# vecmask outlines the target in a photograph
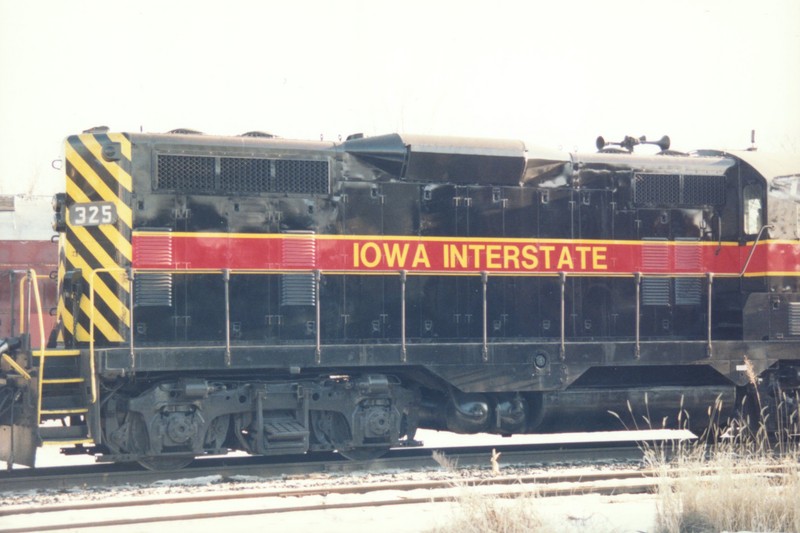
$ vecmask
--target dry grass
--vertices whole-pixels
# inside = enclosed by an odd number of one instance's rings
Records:
[[[570,517],[575,523],[554,522],[552,518],[539,511],[547,504],[547,500],[540,498],[535,490],[518,497],[506,497],[483,493],[477,488],[456,479],[451,485],[458,490],[458,496],[453,499],[456,505],[448,522],[430,531],[437,533],[517,533],[540,532],[569,532],[582,533],[588,531],[595,533],[596,529],[583,527],[580,518]],[[432,456],[435,462],[448,472],[458,474],[458,466],[456,461],[439,451],[434,451]],[[498,475],[500,470],[498,460],[501,454],[494,449],[488,460],[493,475]]]
[[[709,447],[701,443],[680,444],[675,456],[660,449],[646,449],[647,461],[660,472],[656,494],[657,502],[652,531],[660,533],[690,533],[732,531],[775,532],[800,531],[800,471],[798,467],[800,453],[774,454],[769,446],[738,439]],[[555,523],[553,513],[548,513],[548,499],[537,496],[535,492],[516,498],[506,498],[483,494],[455,482],[461,493],[455,500],[457,505],[447,524],[434,530],[438,533],[502,532],[507,533],[535,531],[596,531],[597,521],[591,525],[572,520]],[[614,510],[604,514],[613,515]]]
[[[797,428],[778,424],[778,435],[769,433],[763,423],[753,432],[746,421],[722,433],[714,422],[697,441],[681,441],[670,451],[656,447],[644,448],[645,460],[660,471],[655,527],[658,533],[684,533],[730,531],[783,532],[800,531],[800,473],[798,466],[799,454],[796,440],[788,436],[797,434]],[[796,426],[796,418],[782,414],[780,418],[787,420],[790,426]],[[784,398],[777,411],[795,403]],[[757,396],[757,403],[761,406],[761,398]],[[756,378],[751,371],[753,384]]]
[[[667,533],[719,531],[800,531],[800,507],[797,502],[800,491],[800,474],[798,470],[798,454],[792,453],[779,457],[763,452],[753,452],[753,447],[738,448],[735,443],[719,445],[709,452],[699,445],[695,450],[687,450],[671,463],[661,463],[656,516],[656,531]]]
[[[800,451],[794,439],[775,439],[763,426],[756,431],[740,428],[723,434],[719,429],[717,417],[710,411],[711,425],[698,441],[680,441],[670,445],[654,446],[642,445],[646,463],[660,472],[653,531],[660,533],[690,533],[732,531],[782,532],[800,531]],[[500,498],[471,491],[469,487],[463,486],[453,517],[447,525],[434,530],[439,533],[558,531],[589,531],[586,524],[553,523],[541,510],[547,509],[547,499],[539,497],[534,493],[518,498]],[[434,458],[446,469],[455,471],[458,466],[442,455]],[[797,428],[779,427],[779,435],[800,435]],[[797,419],[787,416],[790,425],[797,425]],[[796,399],[785,403],[792,405],[799,403]],[[721,411],[719,404],[709,409]]]
[[[542,502],[534,495],[511,499],[485,495],[464,489],[458,499],[458,506],[452,518],[445,526],[432,530],[437,533],[519,533],[537,531],[562,531],[564,527],[557,527],[553,524],[548,524],[542,517],[538,511],[538,505]]]
[[[459,495],[455,500],[457,505],[452,518],[447,524],[433,530],[437,533],[518,533],[533,531],[546,531],[545,525],[537,512],[534,503],[535,495],[511,499],[482,494],[462,482],[454,481],[452,486],[459,489]],[[445,470],[454,473],[458,471],[457,462],[440,451],[433,451],[432,459]],[[493,472],[500,469],[496,462],[500,455],[494,451],[489,459]]]

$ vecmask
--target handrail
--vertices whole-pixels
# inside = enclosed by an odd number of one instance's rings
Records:
[[[2,353],[2,359],[6,361],[9,365],[28,381],[32,379],[30,374],[22,367],[11,357],[6,353]]]
[[[27,281],[33,286],[32,292],[36,306],[38,317],[38,323],[40,336],[39,361],[38,389],[37,408],[37,422],[40,420],[42,408],[42,398],[44,377],[45,361],[45,353],[46,343],[44,331],[44,324],[41,305],[41,300],[38,288],[38,277],[33,269],[28,269]],[[33,349],[31,346],[31,353],[33,353]]]
[[[27,330],[25,318],[25,289],[24,291],[25,284],[28,280],[27,275],[20,278],[19,287],[19,323],[20,333],[27,333]]]
[[[740,278],[743,277],[748,267],[757,246],[762,236],[763,232],[767,229],[774,229],[774,225],[766,224],[761,227],[761,228],[750,250],[749,254],[740,274],[739,275]]]
[[[484,362],[487,362],[489,358],[488,349],[488,299],[487,297],[489,273],[485,271],[481,271],[482,291],[482,339],[483,343],[482,348],[482,357]]]

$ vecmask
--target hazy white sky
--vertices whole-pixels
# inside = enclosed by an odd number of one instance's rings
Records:
[[[50,168],[50,160],[60,157],[61,138],[99,124],[117,131],[165,131],[182,126],[216,134],[235,134],[258,129],[293,138],[331,138],[359,131],[369,134],[399,132],[514,138],[551,148],[592,150],[597,135],[615,138],[627,134],[657,137],[668,133],[677,149],[746,147],[753,128],[761,150],[800,152],[800,2],[793,0],[547,1],[311,1],[217,1],[0,0],[0,194],[50,194],[64,188],[60,173]]]

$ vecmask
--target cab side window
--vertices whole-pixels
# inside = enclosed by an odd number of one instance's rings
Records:
[[[744,210],[743,225],[744,233],[748,235],[757,235],[764,224],[763,213],[762,187],[756,183],[752,183],[745,186],[743,190],[743,204]]]

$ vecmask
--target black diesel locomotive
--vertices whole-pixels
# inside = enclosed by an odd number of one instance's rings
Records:
[[[111,133],[95,130],[65,140],[66,193],[54,198],[55,225],[60,237],[58,321],[47,348],[32,348],[26,334],[0,344],[0,451],[4,460],[33,465],[37,445],[53,440],[115,461],[138,461],[152,468],[180,467],[196,456],[237,449],[256,454],[287,454],[334,450],[354,459],[376,457],[395,445],[413,445],[417,428],[506,434],[621,428],[623,422],[699,430],[734,416],[763,414],[775,432],[792,421],[800,379],[800,161],[750,151],[677,153],[662,138],[657,155],[632,153],[636,138],[612,146],[598,138],[598,153],[562,155],[527,148],[522,142],[401,135],[353,136],[340,143],[291,141],[256,132],[236,137],[207,136],[184,130],[167,134]],[[31,271],[23,300],[36,308],[36,273]]]

